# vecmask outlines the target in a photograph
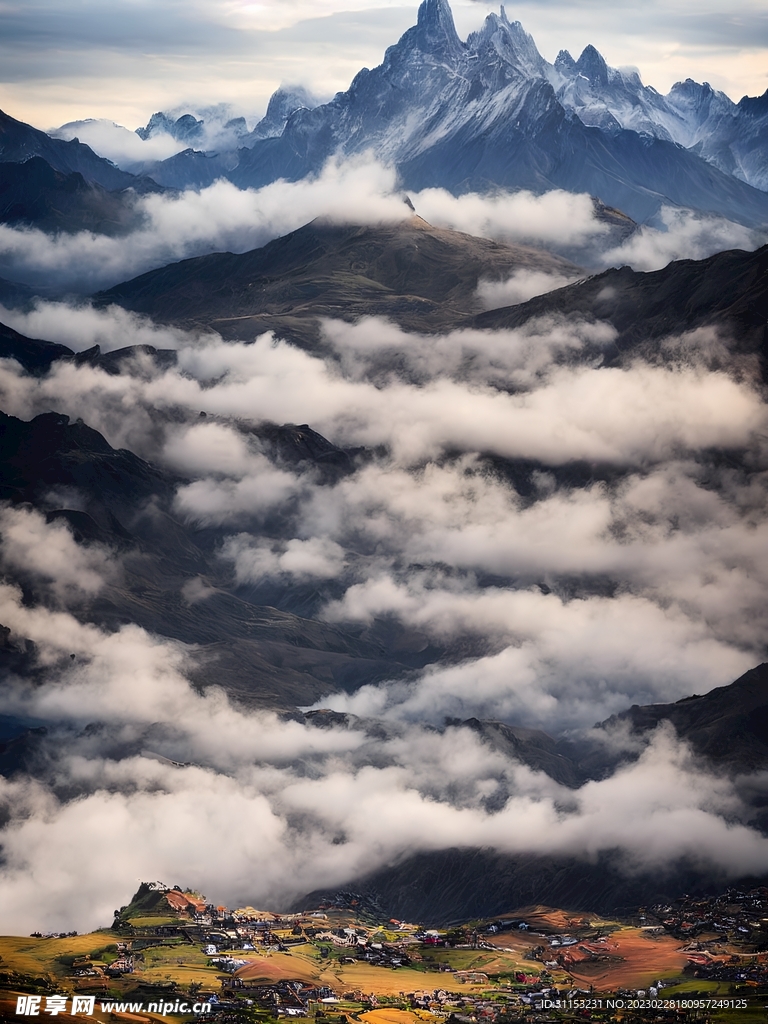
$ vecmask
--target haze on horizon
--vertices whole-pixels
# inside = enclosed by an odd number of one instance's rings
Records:
[[[86,117],[108,117],[132,129],[144,123],[155,110],[227,102],[238,112],[254,118],[264,112],[269,96],[281,82],[303,83],[324,99],[346,87],[361,67],[379,64],[386,48],[416,20],[417,0],[264,0],[194,0],[180,5],[176,0],[86,0],[76,5],[66,0],[13,0],[0,5],[0,51],[4,71],[0,85],[0,108],[43,129]],[[739,0],[738,5],[717,0],[703,4],[680,0],[672,4],[652,0],[640,9],[626,2],[542,0],[506,4],[509,18],[520,20],[549,61],[564,47],[576,55],[590,42],[597,47],[612,66],[635,65],[646,83],[665,93],[675,82],[690,76],[724,91],[734,99],[763,93],[768,85],[768,13],[760,0]],[[497,4],[482,0],[453,0],[452,6],[460,35],[466,37]]]

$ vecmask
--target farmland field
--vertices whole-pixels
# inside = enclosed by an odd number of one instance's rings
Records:
[[[668,935],[652,936],[638,928],[625,928],[612,933],[609,952],[616,957],[616,961],[596,961],[572,965],[568,970],[579,983],[593,985],[597,989],[614,990],[620,987],[640,989],[647,987],[655,980],[678,976],[686,965],[687,957],[681,950],[681,942]]]

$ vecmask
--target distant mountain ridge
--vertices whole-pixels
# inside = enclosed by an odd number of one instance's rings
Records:
[[[418,853],[365,876],[346,881],[346,889],[375,895],[390,914],[409,919],[421,917],[436,923],[500,914],[525,904],[548,903],[576,911],[611,913],[672,901],[680,891],[706,893],[724,882],[717,872],[685,859],[666,869],[637,869],[628,874],[614,851],[604,852],[590,860],[564,855],[507,854],[490,849],[456,848]],[[636,736],[647,735],[660,724],[668,722],[701,760],[719,772],[733,774],[764,770],[768,762],[768,665],[761,664],[727,686],[720,687],[703,696],[690,696],[674,703],[634,706],[600,724],[599,730],[626,723]],[[568,786],[577,787],[589,779],[599,779],[613,772],[626,755],[606,755],[606,747],[554,739],[539,730],[518,728],[501,723],[471,719],[464,723],[499,754],[518,760]],[[752,806],[752,824],[765,834],[768,824],[764,795],[758,791],[746,795]],[[766,884],[766,874],[736,880],[740,888]],[[318,902],[325,894],[316,891],[297,901],[296,906]]]
[[[612,69],[593,46],[587,46],[576,62],[567,50],[560,51],[552,68],[546,69],[560,102],[585,124],[611,132],[627,129],[672,142],[691,150],[718,168],[761,190],[768,190],[768,91],[760,98],[745,97],[736,104],[724,92],[714,90],[708,83],[700,84],[689,78],[675,84],[666,96],[643,84],[635,69]]]
[[[381,66],[361,69],[348,88],[323,105],[301,87],[280,87],[271,98],[266,114],[249,132],[245,119],[213,108],[203,116],[157,112],[137,134],[145,140],[162,133],[189,147],[165,159],[131,164],[131,175],[76,140],[53,137],[0,113],[0,160],[14,163],[41,156],[60,174],[76,173],[108,190],[154,191],[159,187],[201,189],[224,177],[241,188],[258,188],[280,179],[294,181],[317,174],[331,157],[349,158],[368,153],[397,169],[401,186],[412,190],[440,186],[454,193],[527,189],[539,194],[555,188],[587,194],[643,223],[652,220],[663,205],[680,206],[757,227],[768,224],[768,93],[734,102],[723,93],[689,79],[675,85],[665,97],[642,82],[636,70],[611,68],[592,45],[576,59],[564,49],[550,65],[521,24],[508,18],[503,6],[464,42],[458,37],[448,0],[422,0],[416,24],[387,50]]]
[[[626,722],[635,734],[647,733],[666,720],[673,725],[678,735],[687,740],[698,754],[732,771],[762,770],[768,763],[768,664],[764,663],[747,672],[730,685],[716,688],[703,695],[692,695],[672,704],[636,705],[603,723],[604,727]]]
[[[74,171],[69,174],[56,170],[40,156],[32,156],[23,163],[0,162],[0,223],[16,226],[32,226],[47,231],[60,231],[73,232],[85,230],[106,234],[120,234],[136,226],[138,219],[135,208],[135,193],[131,190],[109,191],[94,181],[87,181],[80,172]]]
[[[217,136],[218,148],[224,148],[221,143],[226,141],[228,135],[242,146],[247,146],[259,139],[281,135],[290,116],[301,108],[314,108],[320,103],[304,86],[281,86],[271,97],[264,117],[249,132],[245,116],[231,117],[224,121],[218,108],[201,111],[199,117],[187,112],[179,117],[160,111],[153,114],[146,126],[137,128],[135,133],[144,141],[163,132],[180,141],[195,144],[205,142],[207,134]]]
[[[612,324],[618,332],[614,345],[605,358],[618,363],[638,357],[657,358],[663,341],[703,327],[713,328],[718,332],[731,369],[738,367],[743,374],[763,384],[768,382],[768,245],[755,251],[727,250],[700,261],[679,260],[656,272],[637,272],[628,267],[611,269],[582,281],[530,299],[517,305],[486,311],[475,318],[474,326],[486,329],[519,328],[538,317],[551,316],[604,321]]]
[[[0,500],[14,506],[30,504],[51,520],[65,521],[79,544],[101,543],[121,553],[121,577],[107,584],[87,609],[86,617],[109,629],[130,620],[149,630],[195,645],[200,655],[191,678],[200,685],[223,685],[231,697],[245,703],[295,713],[296,707],[313,703],[331,688],[352,688],[405,672],[402,660],[369,629],[366,634],[237,596],[217,556],[220,533],[187,524],[173,512],[173,498],[181,478],[141,459],[129,450],[112,448],[103,436],[82,421],[50,411],[25,422],[0,411]],[[306,426],[266,424],[249,428],[277,465],[318,466],[328,479],[353,471],[356,452],[337,448]],[[35,373],[54,360],[70,361],[74,356],[66,347],[29,340],[0,326],[0,352],[19,358]],[[120,362],[138,353],[130,349],[104,356],[96,348],[73,358],[115,373]],[[203,574],[214,589],[204,604],[186,601],[181,593],[184,583]],[[79,508],[51,507],[50,494],[61,489],[79,494]],[[145,353],[169,362],[175,354],[145,349]],[[426,651],[424,661],[436,657],[436,651]],[[28,340],[26,359],[21,350]],[[5,663],[0,656],[0,677]]]
[[[122,170],[109,160],[99,156],[88,146],[81,143],[76,139],[69,141],[55,138],[0,111],[0,160],[9,163],[24,163],[34,157],[41,157],[56,171],[66,175],[78,173],[88,182],[96,183],[108,191],[114,191],[131,188],[140,193],[162,191],[155,182],[143,177],[139,177]]]
[[[253,338],[270,329],[300,345],[315,346],[318,337],[317,318],[355,319],[372,314],[390,319],[406,330],[431,332],[466,327],[495,330],[520,328],[540,317],[607,322],[618,332],[613,344],[581,351],[584,359],[599,359],[605,365],[621,365],[638,357],[658,361],[678,358],[666,341],[701,328],[712,328],[720,340],[720,356],[713,350],[708,358],[722,361],[756,383],[768,383],[768,245],[753,252],[728,250],[702,260],[678,260],[655,272],[639,272],[627,267],[611,269],[516,304],[479,312],[477,294],[478,279],[503,279],[519,268],[576,278],[580,271],[571,263],[530,247],[505,245],[433,227],[416,216],[398,225],[361,227],[316,221],[247,254],[216,253],[175,263],[132,279],[95,296],[97,305],[114,304],[179,326],[206,325],[231,338]]]

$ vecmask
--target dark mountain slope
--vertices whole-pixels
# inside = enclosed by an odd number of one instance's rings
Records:
[[[153,271],[97,295],[99,304],[115,303],[162,321],[209,324],[222,331],[248,336],[287,324],[290,332],[297,320],[325,316],[355,319],[364,315],[381,315],[418,330],[452,327],[479,307],[475,293],[479,277],[502,279],[520,267],[551,273],[576,274],[579,270],[568,261],[526,246],[511,246],[432,226],[416,216],[403,223],[370,227],[346,226],[316,221],[246,254],[220,253],[184,261]]]
[[[483,191],[498,185],[512,190],[527,188],[539,193],[554,188],[591,194],[642,223],[652,219],[662,205],[675,205],[725,217],[752,226],[768,223],[768,207],[764,193],[721,171],[676,144],[625,130],[608,135],[597,128],[586,126],[554,108],[549,134],[557,140],[557,146],[543,132],[521,138],[519,130],[501,125],[492,137],[475,140],[467,129],[466,136],[444,141],[427,154],[406,163],[400,170],[405,187],[415,190],[440,184],[454,192]],[[441,168],[436,182],[435,164]]]
[[[16,226],[33,226],[49,232],[58,231],[74,232],[84,230],[105,234],[114,234],[130,229],[136,222],[132,192],[110,192],[94,182],[86,181],[80,172],[64,173],[56,170],[40,156],[34,156],[22,163],[0,163],[0,222]]]
[[[101,434],[79,421],[70,424],[68,417],[53,413],[44,414],[26,422],[0,412],[0,496],[5,500],[38,502],[51,488],[66,486],[80,488],[95,497],[108,509],[130,503],[135,506],[154,495],[166,497],[173,493],[171,484],[161,473],[129,451],[112,449]]]
[[[340,688],[349,689],[406,671],[393,644],[384,643],[373,631],[348,630],[244,599],[235,592],[230,576],[216,556],[219,534],[182,523],[173,513],[173,497],[180,480],[124,450],[114,450],[96,430],[52,412],[27,422],[0,413],[0,499],[14,504],[29,503],[52,521],[64,521],[79,544],[102,544],[119,559],[99,594],[81,601],[78,615],[111,629],[132,621],[152,632],[199,646],[193,678],[202,686],[214,682],[246,703],[292,711]],[[334,446],[305,428],[272,427],[268,447],[294,465],[328,461]],[[40,586],[34,576],[19,571],[10,575],[31,594]],[[183,586],[199,579],[204,581],[205,598],[189,600]],[[427,651],[416,665],[440,653]],[[345,454],[336,448],[337,462]]]
[[[643,733],[653,729],[662,721],[671,722],[680,737],[688,741],[699,755],[730,770],[744,771],[765,770],[768,765],[768,662],[751,670],[730,685],[717,688],[702,696],[694,695],[672,704],[637,705],[603,722],[603,728],[626,721],[634,733]]]
[[[475,317],[475,326],[485,328],[518,327],[536,317],[556,314],[610,322],[619,332],[612,358],[619,361],[624,354],[651,354],[659,346],[647,343],[704,326],[720,327],[734,355],[759,358],[763,379],[768,380],[766,361],[768,354],[768,245],[755,251],[729,250],[700,261],[684,260],[671,263],[664,269],[650,273],[637,272],[627,267],[609,270],[589,279],[534,298],[519,305],[487,311]]]
[[[137,355],[150,356],[158,367],[166,367],[174,364],[176,360],[176,350],[160,350],[148,345],[130,346],[102,354],[99,344],[77,353],[64,345],[43,340],[31,339],[0,323],[0,358],[15,359],[27,372],[37,375],[46,374],[55,361],[70,361],[78,365],[85,364],[99,368],[110,374],[120,373],[124,363]]]
[[[485,849],[456,849],[418,854],[361,879],[348,882],[343,888],[376,894],[388,915],[440,923],[504,914],[522,906],[542,903],[574,911],[589,911],[606,914],[673,900],[682,892],[705,893],[726,883],[718,872],[683,862],[658,871],[624,870],[620,859],[609,852],[588,860],[562,856],[508,855]],[[765,771],[768,766],[768,664],[762,664],[729,685],[670,704],[635,706],[601,724],[602,729],[626,722],[636,734],[648,733],[666,720],[714,770],[734,774]],[[539,731],[472,719],[465,723],[493,748],[571,787],[614,771],[622,755],[607,755],[604,746],[558,741]],[[765,796],[758,785],[754,792],[744,785],[742,797],[753,804],[753,825],[766,830]],[[324,894],[315,891],[296,905],[316,905]],[[766,884],[768,876],[735,880],[740,885]]]
[[[15,308],[23,306],[35,296],[38,292],[26,285],[0,278],[0,302],[8,308]]]
[[[764,190],[768,187],[768,89],[760,97],[743,97],[734,108],[718,116],[707,118],[693,148],[695,152],[722,169]],[[674,86],[674,91],[696,95],[697,90],[705,95],[713,90],[707,85],[699,86],[689,81]]]
[[[460,723],[470,728],[487,744],[513,760],[521,761],[535,770],[542,771],[558,782],[574,789],[586,779],[575,759],[562,752],[563,747],[568,748],[568,744],[560,744],[553,738],[540,730],[513,726],[501,722],[480,720],[473,718]]]
[[[160,185],[170,189],[193,189],[197,190],[207,188],[219,179],[228,178],[238,163],[238,151],[206,152],[188,148],[164,160],[148,162],[141,166],[141,170]]]
[[[29,373],[37,374],[46,372],[50,367],[51,363],[59,359],[72,358],[75,354],[67,347],[59,344],[41,340],[27,338],[4,324],[0,324],[0,358],[16,359]]]
[[[679,737],[689,743],[696,754],[710,762],[715,770],[733,773],[759,771],[768,769],[768,662],[751,670],[731,684],[717,688],[702,696],[693,695],[671,704],[635,705],[599,724],[597,730],[610,730],[621,724],[628,724],[635,735],[647,734],[663,722],[670,722]],[[614,769],[621,761],[635,758],[635,753],[611,752],[601,743],[588,736],[581,740],[558,740],[538,730],[518,728],[499,722],[471,719],[466,722],[488,745],[547,774],[564,785],[575,787],[590,779],[598,779]]]
[[[613,913],[631,913],[639,907],[671,902],[683,892],[694,895],[720,889],[729,883],[745,888],[766,883],[766,876],[732,879],[684,863],[666,870],[640,872],[623,870],[619,859],[606,854],[589,861],[573,857],[511,856],[484,849],[452,849],[431,853],[421,853],[371,875],[345,884],[342,889],[376,897],[388,916],[406,920],[419,920],[433,926],[512,914],[518,908],[539,904],[609,916]],[[318,906],[330,897],[327,891],[318,890],[295,901],[295,910]]]
[[[66,175],[75,172],[81,174],[86,181],[95,182],[108,190],[132,188],[138,192],[162,190],[151,179],[138,177],[121,170],[111,162],[95,154],[91,148],[75,139],[69,142],[52,138],[45,133],[0,111],[0,160],[5,162],[22,163],[33,157],[41,157],[54,169]]]

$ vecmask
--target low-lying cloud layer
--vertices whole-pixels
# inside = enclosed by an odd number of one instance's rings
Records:
[[[175,138],[160,126],[155,126],[148,138],[143,138],[135,132],[104,118],[90,118],[80,121],[69,122],[49,132],[52,136],[68,140],[77,139],[130,173],[143,173],[153,161],[162,161],[194,145],[195,150],[206,152],[237,149],[240,140],[230,120],[243,114],[223,103],[212,107],[184,105],[178,108],[163,111],[172,122],[183,115],[190,115],[203,122],[192,138]],[[260,117],[250,114],[247,127],[252,129]]]
[[[395,171],[366,156],[347,162],[330,161],[319,176],[295,182],[279,181],[257,190],[241,190],[222,180],[199,192],[188,191],[176,196],[149,195],[137,198],[139,226],[123,238],[87,232],[47,234],[37,229],[0,226],[0,276],[44,290],[89,294],[177,260],[217,251],[242,252],[256,248],[321,216],[340,223],[393,223],[412,215],[397,184]],[[410,196],[417,213],[432,224],[508,242],[521,242],[565,252],[593,269],[628,264],[643,270],[659,269],[675,258],[701,258],[728,247],[755,248],[765,240],[762,235],[720,218],[699,216],[688,211],[663,210],[660,228],[647,227],[618,245],[607,224],[598,217],[591,197],[554,190],[538,196],[528,192],[454,196],[442,189],[428,189]],[[540,274],[534,279],[516,277],[505,289],[481,287],[482,300],[518,302],[564,283],[558,276],[548,283]]]
[[[141,355],[117,374],[66,361],[35,377],[11,360],[0,361],[0,409],[24,419],[52,410],[84,419],[109,440],[181,476],[170,511],[186,523],[216,531],[217,585],[243,595],[268,584],[290,604],[295,587],[310,593],[316,619],[360,631],[383,623],[421,650],[442,651],[433,664],[351,692],[330,692],[317,703],[361,717],[327,729],[235,707],[215,686],[202,693],[190,685],[198,651],[130,624],[107,631],[87,622],[88,604],[121,579],[124,555],[99,544],[78,544],[67,526],[25,506],[0,508],[0,623],[37,646],[35,680],[12,677],[1,697],[0,713],[49,728],[35,778],[0,779],[4,826],[0,895],[9,931],[106,924],[139,877],[176,879],[227,900],[277,905],[316,887],[332,887],[420,851],[480,846],[505,852],[589,857],[612,850],[630,872],[687,859],[731,877],[764,870],[768,848],[730,780],[707,772],[670,730],[660,729],[609,777],[571,790],[501,754],[446,718],[486,717],[558,731],[584,729],[633,703],[664,702],[723,685],[765,658],[768,599],[766,404],[753,383],[720,369],[728,340],[705,330],[666,342],[657,361],[605,367],[599,355],[616,336],[610,325],[540,320],[520,330],[417,336],[375,319],[324,323],[322,354],[303,351],[268,333],[250,345],[163,328],[119,310],[43,303],[8,318],[16,329],[83,349],[144,343],[176,350],[176,366],[163,368]],[[178,201],[149,198],[147,207],[180,252],[210,237],[211,223],[231,238],[307,220],[319,183],[278,184],[260,193],[238,193],[225,184]],[[336,445],[352,449],[345,472],[326,476],[316,467],[277,460],[259,428],[266,423],[308,423]],[[353,220],[375,195],[377,218],[408,214],[379,167],[329,168],[321,183]],[[521,234],[583,208],[585,232],[594,228],[588,200],[514,197]],[[127,262],[158,258],[150,230],[140,259],[133,242],[101,241],[111,274]],[[41,255],[74,246],[69,258],[88,260],[86,236],[58,237]],[[187,606],[208,601],[215,588],[196,578],[179,587]],[[474,198],[445,198],[457,225]],[[46,507],[76,507],[75,498],[53,494]]]
[[[333,886],[411,853],[454,847],[490,846],[507,853],[591,855],[608,850],[623,851],[628,871],[658,867],[679,856],[721,869],[725,877],[761,870],[768,852],[768,841],[738,820],[743,810],[731,782],[704,774],[667,729],[658,730],[638,760],[601,782],[591,782],[574,791],[493,751],[465,728],[450,727],[440,734],[409,725],[368,735],[363,726],[323,729],[235,710],[215,689],[200,697],[183,677],[187,652],[129,625],[110,635],[80,624],[67,614],[24,607],[17,589],[1,586],[0,617],[17,635],[33,638],[50,669],[44,682],[34,687],[13,681],[4,696],[5,711],[59,725],[51,739],[50,773],[37,780],[0,780],[0,801],[7,816],[0,890],[7,930],[102,926],[129,892],[130,878],[179,877],[230,902],[245,900],[275,906],[317,886]],[[177,768],[156,755],[183,763]]]

